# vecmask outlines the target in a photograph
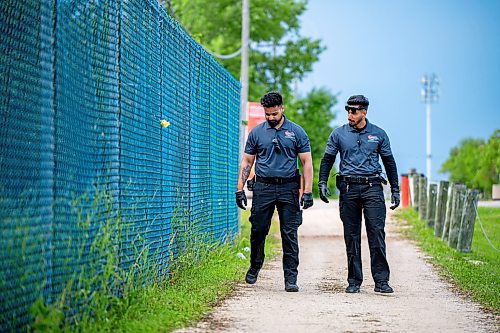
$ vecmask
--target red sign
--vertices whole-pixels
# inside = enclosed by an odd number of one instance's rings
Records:
[[[263,106],[258,102],[248,102],[247,107],[247,123],[245,137],[245,141],[246,141],[251,130],[257,125],[265,121],[265,114]],[[249,178],[253,178],[254,174],[254,166],[252,166],[251,172]]]
[[[260,103],[258,102],[248,102],[247,107],[247,121],[248,121],[245,139],[253,128],[257,125],[265,121],[265,114],[264,109]]]

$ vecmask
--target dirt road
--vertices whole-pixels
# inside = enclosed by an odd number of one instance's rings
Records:
[[[272,262],[266,262],[255,285],[248,285],[243,282],[239,285],[235,296],[225,301],[204,321],[193,328],[185,329],[177,332],[393,332],[499,332],[498,319],[481,311],[480,307],[459,295],[437,275],[422,253],[415,245],[399,236],[396,230],[396,221],[389,216],[387,223],[387,253],[391,271],[391,284],[396,293],[387,295],[375,293],[369,269],[369,256],[366,237],[364,233],[362,250],[365,279],[359,294],[348,294],[344,292],[346,285],[346,259],[341,222],[338,215],[338,202],[334,201],[327,205],[317,200],[311,209],[304,211],[304,221],[299,230],[300,242],[299,293],[286,293],[284,289],[281,256]]]

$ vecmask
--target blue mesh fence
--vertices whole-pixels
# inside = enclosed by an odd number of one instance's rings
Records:
[[[29,309],[39,297],[49,304],[56,301],[61,293],[71,283],[80,287],[83,274],[103,274],[110,255],[98,247],[99,243],[116,255],[116,266],[126,270],[145,255],[144,261],[155,265],[160,279],[167,277],[169,267],[184,245],[183,232],[196,230],[205,234],[207,243],[232,239],[238,229],[233,190],[237,176],[239,103],[239,83],[181,29],[154,0],[130,1],[36,1],[2,0],[0,4],[0,171],[0,331],[24,331],[31,320]],[[164,129],[159,122],[164,119],[171,123]],[[77,312],[78,304],[68,303],[69,308]]]

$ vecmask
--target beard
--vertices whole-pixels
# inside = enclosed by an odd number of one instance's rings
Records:
[[[267,120],[268,124],[273,128],[274,128],[279,124],[282,119],[282,117],[279,118],[281,119],[275,120]]]
[[[363,118],[360,119],[356,121],[352,120],[354,121],[349,121],[351,120],[348,121],[350,126],[354,128],[357,128],[359,123],[362,122]]]

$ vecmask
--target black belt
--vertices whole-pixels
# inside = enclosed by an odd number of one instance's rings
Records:
[[[359,183],[363,184],[378,183],[382,183],[382,181],[381,177],[377,176],[348,176],[338,175],[337,177],[337,181],[344,181],[350,183]]]
[[[260,177],[256,176],[256,182],[264,183],[268,184],[272,184],[276,185],[289,183],[293,182],[297,182],[298,183],[300,178],[296,177],[282,178],[284,177]]]

